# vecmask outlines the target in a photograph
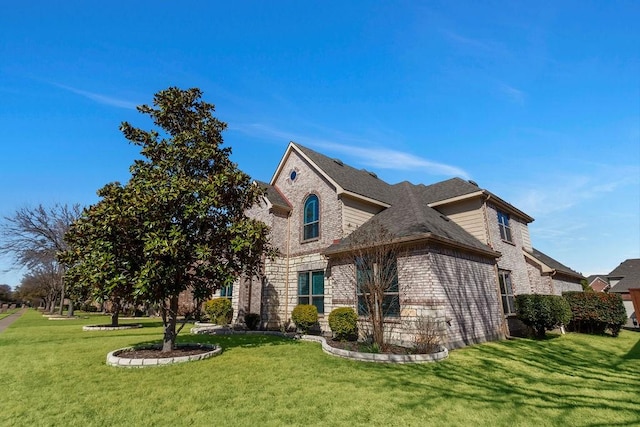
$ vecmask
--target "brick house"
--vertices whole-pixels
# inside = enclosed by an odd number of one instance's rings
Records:
[[[608,292],[611,286],[608,282],[606,274],[598,274],[594,275],[587,276],[587,282],[590,287],[596,292]]]
[[[357,267],[355,261],[349,254],[351,242],[372,230],[375,224],[381,225],[407,248],[397,260],[397,285],[388,294],[387,332],[392,341],[407,343],[413,340],[415,319],[426,316],[440,320],[446,327],[445,345],[452,348],[500,338],[514,332],[514,295],[525,293],[561,294],[565,290],[581,290],[581,275],[532,247],[528,227],[533,218],[475,183],[456,178],[430,185],[417,185],[406,182],[391,185],[378,178],[375,173],[355,168],[291,141],[269,184],[257,182],[267,190],[263,202],[248,213],[270,225],[272,242],[281,254],[274,260],[265,260],[263,277],[239,281],[230,291],[236,320],[248,312],[260,313],[264,328],[288,327],[292,309],[299,303],[315,304],[318,309],[322,331],[328,331],[327,315],[335,308],[347,305],[361,312],[356,285]]]
[[[611,287],[608,292],[620,294],[622,298],[628,317],[627,326],[631,326],[638,327],[638,313],[640,309],[640,259],[628,259],[624,261],[606,276]]]

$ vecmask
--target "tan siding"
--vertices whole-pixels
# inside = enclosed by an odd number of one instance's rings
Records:
[[[437,206],[436,209],[445,215],[483,243],[487,243],[487,238],[481,201],[480,199],[476,199],[472,200],[465,200],[458,203],[447,205]]]
[[[530,252],[532,251],[532,246],[528,225],[524,223],[523,223],[521,227],[521,230],[523,242],[523,248],[524,248]]]
[[[342,197],[343,207],[343,224],[342,228],[345,236],[349,234],[382,210],[381,207],[360,201],[347,197]]]

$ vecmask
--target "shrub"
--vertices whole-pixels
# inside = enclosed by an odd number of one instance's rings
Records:
[[[608,329],[614,337],[618,335],[621,328],[625,323],[627,319],[626,311],[622,299],[619,294],[595,293],[567,292],[562,295],[567,300],[573,315],[572,320],[569,326],[572,330],[583,333],[602,334]]]
[[[437,320],[433,317],[429,316],[419,316],[414,323],[415,330],[414,343],[414,348],[416,353],[421,354],[428,354],[440,351],[442,343],[443,333],[443,322]]]
[[[329,326],[337,339],[342,341],[345,340],[356,340],[358,331],[357,325],[358,317],[353,308],[349,307],[341,307],[333,310],[329,315],[328,320]]]
[[[315,325],[318,320],[318,316],[317,309],[314,305],[300,304],[293,309],[291,317],[297,328],[301,330],[304,334],[308,333],[309,329]]]
[[[246,314],[244,319],[246,325],[249,330],[256,330],[260,322],[260,315],[256,313],[249,313],[247,314]]]
[[[526,325],[532,328],[538,338],[544,338],[546,335],[546,330],[550,330],[567,323],[571,318],[571,310],[566,300],[562,296],[551,295],[528,294],[516,296],[515,301],[517,317]]]
[[[218,324],[222,325],[230,323],[232,319],[233,313],[232,305],[230,300],[226,298],[215,298],[205,302],[204,306],[204,310],[207,315],[212,322]]]

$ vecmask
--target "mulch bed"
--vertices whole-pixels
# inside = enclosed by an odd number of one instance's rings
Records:
[[[361,342],[349,341],[341,341],[326,339],[327,344],[335,348],[358,352],[369,353],[394,354],[405,355],[416,354],[415,349],[394,345],[387,345],[384,350],[376,351],[372,351],[372,346]]]
[[[145,349],[129,350],[118,353],[117,356],[122,358],[141,359],[151,359],[170,358],[195,355],[210,352],[214,348],[195,346],[182,346],[168,352],[162,352],[161,349],[149,348]]]

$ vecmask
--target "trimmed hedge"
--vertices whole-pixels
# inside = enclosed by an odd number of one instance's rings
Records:
[[[622,299],[619,294],[595,293],[567,292],[562,295],[568,302],[572,312],[573,317],[569,327],[572,331],[595,334],[603,334],[608,329],[614,337],[618,336],[621,328],[626,322],[627,316]]]
[[[314,326],[318,321],[318,314],[316,306],[312,305],[303,304],[299,304],[293,309],[291,317],[293,321],[297,328],[301,330],[305,334],[307,334],[310,328]]]
[[[516,315],[525,324],[533,329],[539,339],[546,337],[546,330],[550,330],[568,323],[571,318],[571,310],[568,303],[563,297],[555,295],[525,294],[515,296]]]
[[[208,316],[211,321],[217,324],[221,325],[225,325],[230,323],[232,319],[233,315],[233,311],[231,301],[226,298],[217,298],[206,301],[204,305],[204,311]]]
[[[328,320],[329,326],[335,336],[335,338],[341,341],[346,340],[356,340],[358,333],[358,328],[357,326],[358,316],[353,308],[349,307],[341,307],[333,310],[329,315]]]

